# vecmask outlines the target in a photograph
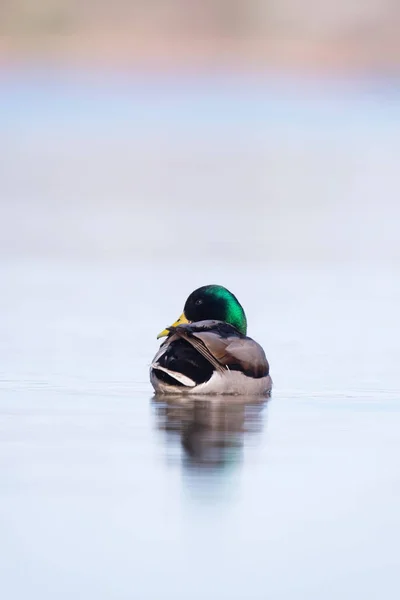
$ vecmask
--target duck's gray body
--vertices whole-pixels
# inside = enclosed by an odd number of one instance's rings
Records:
[[[263,348],[252,339],[242,334],[235,327],[220,321],[207,320],[188,324],[183,324],[171,329],[171,333],[154,358],[150,370],[150,380],[157,394],[219,394],[268,395],[273,384],[269,374],[269,366]]]

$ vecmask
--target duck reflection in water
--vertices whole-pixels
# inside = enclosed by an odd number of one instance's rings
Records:
[[[178,396],[157,396],[153,398],[158,429],[165,431],[167,435],[167,442],[173,442],[178,435],[184,451],[184,460],[188,467],[211,467],[218,468],[241,460],[244,445],[256,434],[262,432],[268,398],[241,396],[206,396],[193,398]]]

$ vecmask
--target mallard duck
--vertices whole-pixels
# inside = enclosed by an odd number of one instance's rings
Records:
[[[265,395],[270,391],[272,383],[269,373],[269,365],[262,347],[247,335],[247,322],[244,310],[235,296],[227,289],[218,285],[208,285],[199,288],[192,292],[186,301],[183,313],[174,324],[163,330],[156,338],[167,337],[154,358],[150,368],[150,379],[156,393],[191,394],[226,394]]]

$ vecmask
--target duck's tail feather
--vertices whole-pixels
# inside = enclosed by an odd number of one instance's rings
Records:
[[[163,367],[157,364],[152,364],[151,367],[152,369],[161,371],[165,373],[177,381],[181,384],[187,387],[192,387],[196,386],[196,382],[179,372],[173,371],[165,367]]]

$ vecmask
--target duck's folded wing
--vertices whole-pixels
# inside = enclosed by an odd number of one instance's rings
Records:
[[[242,371],[247,375],[256,378],[268,375],[269,371],[269,366],[264,351],[260,345],[249,337],[238,338],[237,337],[222,339],[211,332],[195,333],[195,337],[199,338],[219,362],[226,367]]]
[[[227,369],[233,369],[241,371],[251,377],[259,378],[269,374],[269,366],[264,351],[260,345],[252,339],[238,333],[236,329],[228,325],[210,321],[205,321],[191,325],[181,325],[174,330],[175,334],[185,339],[219,371],[223,371]]]
[[[217,371],[222,372],[226,371],[226,366],[222,364],[214,354],[212,348],[213,347],[209,348],[208,344],[200,338],[192,331],[190,326],[186,325],[182,326],[178,326],[174,331],[175,335],[180,338],[185,340],[197,350]]]

